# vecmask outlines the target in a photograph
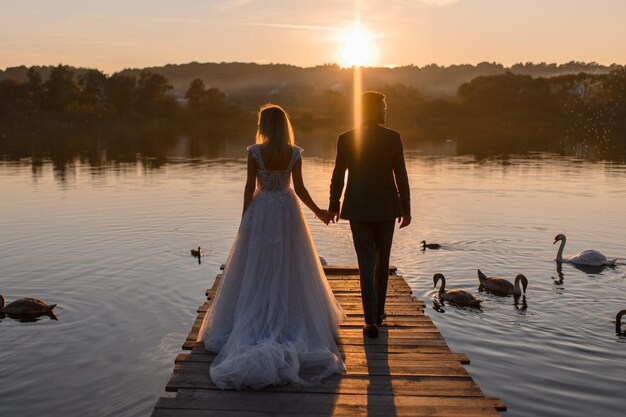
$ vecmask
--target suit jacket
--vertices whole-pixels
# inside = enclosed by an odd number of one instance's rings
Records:
[[[331,182],[329,212],[339,212],[341,195],[344,188],[345,171],[348,170],[347,183],[340,218],[358,221],[382,221],[391,220],[411,213],[410,204],[410,191],[403,153],[403,146],[399,133],[374,123],[368,123],[359,128],[341,134],[338,139],[336,160]]]

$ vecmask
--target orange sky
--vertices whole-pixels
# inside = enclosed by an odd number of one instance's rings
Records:
[[[275,62],[309,66],[341,61],[344,32],[354,25],[355,8],[360,15],[362,31],[369,34],[372,51],[371,65],[424,65],[432,63],[443,65],[495,61],[508,65],[518,62],[565,62],[573,60],[626,64],[626,52],[622,41],[626,38],[626,1],[618,0],[363,0],[321,0],[310,2],[244,0],[180,1],[149,0],[120,1],[32,0],[27,2],[3,2],[0,18],[0,68],[19,65],[66,64],[99,68],[111,72],[127,67],[141,67],[171,63],[236,61],[266,63]]]

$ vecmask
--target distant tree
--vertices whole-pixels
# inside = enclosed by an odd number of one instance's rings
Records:
[[[49,79],[44,83],[45,95],[45,106],[46,110],[57,113],[66,113],[76,106],[79,96],[79,88],[74,76],[74,72],[67,66],[60,65],[52,69]]]
[[[136,79],[132,76],[115,73],[105,80],[104,90],[108,106],[108,110],[112,115],[129,116],[133,109],[134,103],[136,84]]]
[[[599,98],[613,107],[615,116],[621,120],[626,120],[626,69],[617,69],[612,71],[607,75],[600,91],[599,92]]]
[[[208,112],[213,114],[218,117],[223,115],[226,108],[226,96],[223,92],[216,88],[210,88],[205,91],[205,104]]]
[[[392,86],[387,85],[379,89],[386,97],[387,106],[391,109],[388,113],[388,124],[395,126],[415,126],[416,120],[416,113],[422,109],[424,101],[417,89],[400,84],[396,84]]]
[[[26,103],[27,99],[23,85],[13,80],[2,80],[0,83],[0,120],[4,120],[8,121],[23,118],[24,112],[27,108]]]
[[[33,67],[30,67],[27,72],[27,76],[26,91],[30,102],[34,111],[38,110],[41,108],[44,98],[44,87],[40,73]]]
[[[194,79],[191,83],[184,97],[188,100],[188,105],[189,109],[193,112],[199,112],[201,108],[204,104],[206,100],[206,90],[204,82],[200,79]]]
[[[105,74],[98,70],[90,69],[85,72],[79,79],[80,95],[80,101],[81,109],[85,116],[91,118],[100,118],[106,110],[106,93],[105,89],[107,78]]]
[[[139,78],[135,92],[135,98],[136,108],[141,115],[152,117],[161,117],[165,118],[171,115],[175,110],[176,104],[174,99],[169,93],[172,89],[172,87],[164,76],[159,74],[153,73],[149,71],[142,71]]]
[[[228,104],[226,100],[226,96],[223,92],[216,88],[212,88],[206,89],[203,81],[199,79],[195,79],[191,83],[184,97],[188,100],[187,107],[191,116],[199,120],[206,120],[227,119],[231,117],[238,112],[238,109]]]

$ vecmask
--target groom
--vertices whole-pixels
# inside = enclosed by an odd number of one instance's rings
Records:
[[[381,126],[386,122],[386,109],[385,96],[377,92],[369,91],[362,94],[361,99],[362,125],[340,135],[338,139],[336,160],[331,182],[329,211],[333,216],[333,223],[340,218],[349,220],[360,271],[360,282],[365,322],[364,333],[371,338],[378,337],[378,326],[385,318],[385,304],[389,271],[389,260],[394,230],[394,223],[396,218],[402,229],[411,223],[410,194],[401,138],[399,133]],[[340,213],[340,200],[344,187],[345,170],[349,173],[342,207]]]

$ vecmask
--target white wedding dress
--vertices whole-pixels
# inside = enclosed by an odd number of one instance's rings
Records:
[[[292,158],[287,170],[266,170],[261,156],[259,144],[247,147],[257,164],[257,190],[243,217],[224,270],[221,284],[203,322],[199,335],[207,350],[219,353],[211,365],[210,376],[214,383],[222,389],[260,388],[265,386],[289,383],[299,386],[315,384],[331,374],[345,372],[345,367],[336,343],[339,325],[346,317],[331,291],[320,262],[296,195],[290,184],[291,170],[303,150],[294,145]]]

